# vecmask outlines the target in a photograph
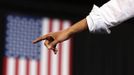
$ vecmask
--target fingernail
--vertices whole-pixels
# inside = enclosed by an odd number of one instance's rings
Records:
[[[48,46],[48,49],[51,49],[51,46]]]
[[[36,42],[32,41],[33,44]]]
[[[57,52],[53,52],[56,54],[57,54]]]
[[[56,53],[54,54],[57,54],[58,50],[53,51]]]

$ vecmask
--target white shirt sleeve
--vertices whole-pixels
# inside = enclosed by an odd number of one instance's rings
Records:
[[[95,32],[108,33],[112,32],[109,29],[109,28],[117,25],[121,23],[126,20],[130,19],[130,18],[134,17],[134,0],[110,0],[110,1],[106,3],[102,6],[100,8],[95,5],[94,5],[92,10],[88,16],[86,17],[90,33],[91,32]]]

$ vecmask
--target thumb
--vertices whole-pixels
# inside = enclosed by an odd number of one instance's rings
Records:
[[[48,49],[50,49],[55,50],[56,48],[56,44],[57,46],[58,41],[55,40],[49,44]]]

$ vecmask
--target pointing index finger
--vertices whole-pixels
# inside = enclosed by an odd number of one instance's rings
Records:
[[[39,37],[32,41],[33,45],[34,44],[41,41],[46,39],[46,36],[43,36]]]
[[[39,37],[32,41],[33,45],[34,44],[43,40],[42,36],[40,37]]]

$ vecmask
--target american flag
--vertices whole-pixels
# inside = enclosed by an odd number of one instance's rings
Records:
[[[5,56],[3,62],[3,75],[71,75],[71,40],[68,40],[58,45],[57,47],[59,51],[57,55],[55,55],[52,51],[46,50],[48,49],[44,46],[43,42],[36,44],[32,44],[31,41],[40,36],[48,33],[58,31],[67,28],[71,25],[71,22],[68,20],[64,20],[48,18],[46,17],[42,18],[38,18],[26,16],[18,15],[14,15],[10,14],[12,15],[8,15],[6,19],[6,33],[5,51]]]

